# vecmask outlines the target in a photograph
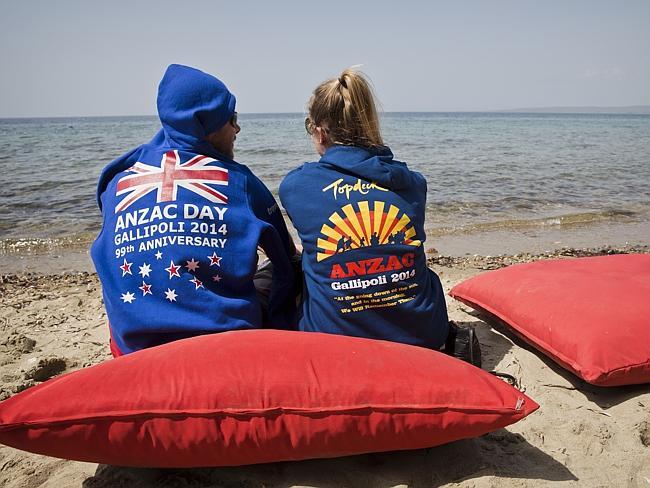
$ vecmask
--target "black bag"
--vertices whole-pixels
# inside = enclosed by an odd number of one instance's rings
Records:
[[[453,356],[480,368],[482,363],[481,358],[481,351],[479,342],[474,328],[469,326],[465,327],[459,327],[456,323],[449,321],[449,333],[446,342],[444,352],[449,355]]]

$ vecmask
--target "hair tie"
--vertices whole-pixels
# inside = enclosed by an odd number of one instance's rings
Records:
[[[348,87],[347,88],[347,83],[345,81],[341,76],[340,78],[339,76],[338,81],[343,87],[347,89]]]

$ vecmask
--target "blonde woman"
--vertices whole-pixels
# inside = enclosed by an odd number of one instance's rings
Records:
[[[443,290],[438,276],[427,268],[424,250],[424,225],[427,184],[422,174],[409,170],[405,163],[395,160],[390,149],[383,144],[374,98],[369,83],[361,73],[353,69],[346,69],[337,77],[321,83],[314,91],[309,101],[305,126],[320,157],[318,161],[305,164],[289,173],[280,186],[281,201],[299,234],[303,245],[304,294],[299,328],[304,331],[314,331],[394,341],[437,349],[444,345],[449,335],[449,326]]]

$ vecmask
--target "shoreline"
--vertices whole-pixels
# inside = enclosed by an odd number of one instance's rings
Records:
[[[647,246],[650,242],[650,213],[638,209],[578,212],[543,216],[523,215],[517,218],[488,221],[478,220],[468,224],[466,216],[451,225],[449,215],[443,216],[427,211],[424,227],[426,236],[424,244],[427,255],[440,254],[455,257],[479,255],[490,256],[530,253],[539,255],[564,249],[584,249],[599,246],[609,246],[613,248]],[[7,235],[0,238],[0,272],[12,273],[25,272],[36,272],[42,274],[51,274],[59,272],[94,271],[89,255],[89,250],[101,228],[70,233],[70,227],[63,227],[57,235],[39,235],[24,237]],[[286,214],[285,220],[290,234],[297,244],[301,241]]]
[[[527,252],[514,254],[482,255],[463,256],[435,255],[428,258],[427,262],[428,266],[439,266],[460,269],[492,270],[516,264],[526,263],[546,259],[558,259],[588,257],[621,254],[629,254],[650,253],[650,245],[626,245],[624,246],[604,246],[585,248],[579,248],[565,247],[541,253],[531,253]]]
[[[543,259],[595,256],[613,254],[650,253],[650,245],[625,243],[624,245],[604,245],[585,247],[575,247],[563,246],[551,250],[493,254],[481,254],[457,253],[453,254],[441,253],[436,249],[431,247],[426,249],[427,262],[429,266],[441,266],[450,268],[483,270],[496,269],[505,266]],[[81,274],[96,274],[87,249],[67,249],[56,252],[50,251],[25,255],[7,254],[0,254],[0,284],[4,278],[12,276],[61,276]]]

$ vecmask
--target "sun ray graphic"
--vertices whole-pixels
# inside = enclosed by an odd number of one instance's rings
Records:
[[[416,232],[412,225],[409,217],[396,206],[390,204],[387,211],[385,202],[379,201],[362,201],[355,204],[347,204],[338,211],[331,214],[328,223],[323,224],[320,235],[317,240],[318,253],[316,258],[319,262],[336,254],[363,247],[390,244],[405,244],[415,246],[421,246],[421,241],[416,238]]]

